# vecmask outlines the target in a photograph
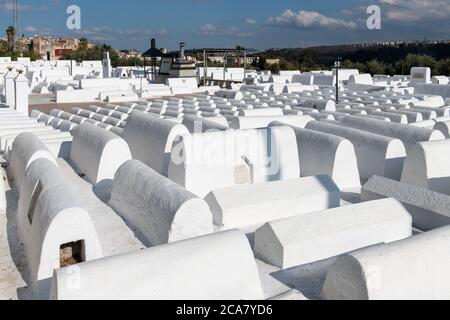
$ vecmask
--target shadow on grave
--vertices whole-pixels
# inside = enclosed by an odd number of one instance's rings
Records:
[[[278,271],[273,272],[270,274],[274,279],[291,288],[299,291],[307,298],[311,300],[316,300],[320,299],[321,292],[326,279],[327,274],[331,266],[335,262],[336,258],[331,258],[322,261]]]

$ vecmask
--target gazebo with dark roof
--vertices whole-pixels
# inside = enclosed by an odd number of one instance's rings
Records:
[[[150,74],[152,75],[152,80],[156,80],[156,58],[160,58],[164,56],[163,52],[160,50],[156,48],[156,41],[155,39],[151,39],[151,45],[150,49],[143,53],[142,56],[144,59],[144,75],[147,76],[146,65],[147,58],[151,59],[150,69],[151,68]]]

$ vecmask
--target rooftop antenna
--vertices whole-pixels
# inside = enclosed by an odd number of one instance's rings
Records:
[[[14,37],[14,51],[19,51],[20,34],[19,15],[19,9],[18,0],[13,0],[13,17]]]

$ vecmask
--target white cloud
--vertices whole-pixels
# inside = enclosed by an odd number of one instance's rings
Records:
[[[214,25],[210,24],[207,24],[200,27],[200,33],[203,35],[207,35],[205,36],[211,35],[215,35],[217,33],[217,29]]]
[[[137,41],[142,40],[148,37],[164,37],[169,35],[169,31],[165,28],[155,29],[140,29],[136,28],[120,30],[115,30],[110,27],[106,26],[86,28],[73,32],[78,36],[82,36],[94,41],[113,41],[119,38],[125,38]]]
[[[258,22],[256,20],[251,18],[248,18],[244,20],[244,23],[250,25],[254,25]]]
[[[379,0],[379,2],[382,6],[382,11],[387,19],[398,22],[402,22],[406,23],[411,22],[441,20],[447,20],[450,16],[450,0]]]
[[[32,33],[37,32],[37,29],[33,26],[28,26],[24,28],[25,33],[26,32],[28,32]]]
[[[207,24],[200,27],[200,34],[204,35],[205,36],[216,36],[221,35],[232,36],[241,38],[248,37],[252,37],[254,34],[250,32],[241,31],[241,30],[235,27],[231,27],[226,29],[219,29],[215,26],[211,24]]]
[[[267,22],[268,25],[279,27],[288,27],[301,29],[325,28],[329,29],[333,28],[334,29],[338,28],[349,29],[356,29],[357,25],[354,21],[347,21],[326,16],[314,11],[303,11],[295,12],[289,9],[285,11],[279,16],[271,17],[270,16]]]
[[[20,4],[19,5],[19,11],[23,12],[28,11],[47,11],[48,9],[48,7],[44,5],[21,4]],[[12,1],[7,2],[1,3],[0,4],[0,11],[5,11],[12,12],[13,10],[13,5]]]

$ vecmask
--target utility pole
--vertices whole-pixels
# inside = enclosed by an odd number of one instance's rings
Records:
[[[226,74],[227,58],[228,53],[226,50],[224,57],[224,64],[223,75],[223,79],[225,83],[226,80]]]
[[[244,83],[246,79],[247,60],[247,53],[246,51],[248,50],[244,49]]]
[[[19,17],[19,9],[18,0],[13,0],[13,18],[14,38],[14,51],[19,51],[20,34]]]
[[[207,70],[207,57],[206,50],[204,50],[203,53],[203,61],[204,59],[203,66],[203,85],[206,86],[207,84],[207,73],[208,75]]]
[[[336,72],[336,103],[339,103],[339,69],[341,65],[341,58],[337,58],[337,59],[334,64],[334,65]]]

